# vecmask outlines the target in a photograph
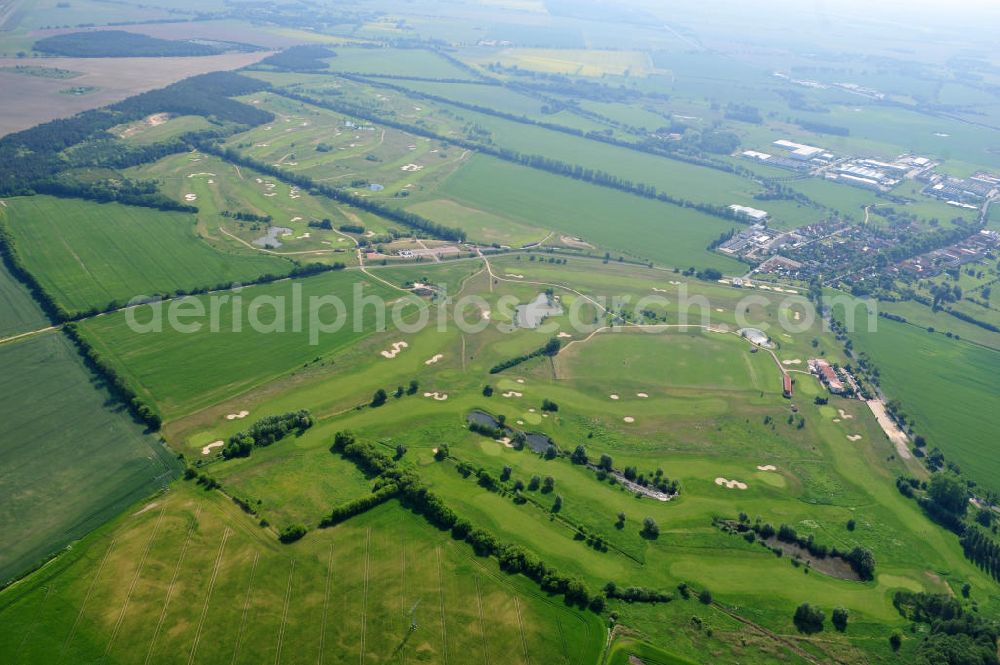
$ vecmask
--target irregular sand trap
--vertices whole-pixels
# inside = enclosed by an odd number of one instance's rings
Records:
[[[651,289],[655,292],[662,293],[666,293],[669,291],[665,289],[656,288],[658,287],[654,287]]]
[[[294,216],[296,217],[291,218],[290,222],[292,222],[301,221],[303,218],[299,216]]]
[[[626,423],[633,423],[635,422],[635,418],[630,416],[627,416],[622,419]]]
[[[401,170],[407,172],[414,172],[422,170],[424,166],[411,163],[405,165],[401,167]]]
[[[832,422],[837,423],[841,422],[841,419],[839,418],[834,418]]]
[[[564,332],[560,332],[557,336],[559,338],[568,338],[572,337],[572,335],[568,333]]]
[[[535,409],[534,408],[530,408],[529,411],[531,413],[535,413]]]
[[[637,392],[637,397],[642,398],[648,398],[649,396],[648,394],[643,392],[639,392],[638,394]]]
[[[839,414],[841,418],[848,419],[853,419],[854,416],[845,412],[843,409],[838,409]]]
[[[215,181],[212,179],[208,179],[207,182],[209,184],[215,184]]]
[[[737,480],[728,480],[722,477],[717,477],[715,480],[715,484],[720,486],[724,486],[730,489],[736,489],[745,490],[749,487],[747,484]]]
[[[794,320],[798,321],[799,320],[801,319],[801,315],[799,311],[795,311],[794,314]]]
[[[513,391],[507,391],[509,392],[502,393],[502,397],[508,398],[515,397],[519,398],[524,396],[521,392]]]
[[[401,350],[409,346],[407,342],[403,341],[399,341],[392,344],[392,350],[384,350],[379,353],[387,359],[392,359],[396,357]]]
[[[425,365],[431,365],[436,363],[442,359],[444,357],[443,354],[436,354],[431,358],[426,361],[425,360]]]
[[[549,416],[549,414],[545,413],[547,414],[542,414],[543,419],[544,418],[548,418]]]
[[[717,312],[721,313],[725,311],[723,308],[716,308],[716,312]]]
[[[133,516],[137,516],[142,514],[158,506],[160,502],[151,502],[138,511],[132,514]]]
[[[482,310],[482,319],[485,320],[490,320],[491,312],[490,310]]]
[[[609,396],[611,400],[619,400],[620,398],[621,397],[617,394],[611,394]]]
[[[211,450],[215,448],[219,448],[223,447],[224,443],[221,439],[208,444],[201,449],[202,455],[206,455],[210,454]]]
[[[785,360],[781,362],[786,365],[798,365],[802,363],[801,359],[789,359],[791,360]]]
[[[519,384],[524,384],[525,382],[526,381],[522,378],[519,378],[515,381]]]
[[[861,439],[863,437],[860,435],[847,435],[847,437],[846,438],[852,442],[855,442]]]
[[[190,193],[184,195],[185,200],[189,202],[194,202],[197,198],[196,194]]]
[[[239,413],[229,414],[224,417],[228,420],[242,419],[249,415],[250,412],[242,409]]]
[[[672,280],[669,283],[672,285],[679,285],[683,282]]]
[[[438,401],[443,401],[448,399],[448,395],[446,393],[432,392],[425,392],[423,397],[431,397]]]
[[[522,420],[518,420],[515,422],[519,425],[524,425],[524,421]]]
[[[775,471],[777,470],[776,466],[769,464],[765,465],[759,465],[755,468],[760,471]]]
[[[510,278],[523,279],[524,277],[523,275],[519,274],[506,273],[505,276]]]
[[[217,175],[213,173],[204,172],[200,172],[198,173],[193,173],[188,175],[187,177],[189,178],[205,176],[211,177],[215,177]]]

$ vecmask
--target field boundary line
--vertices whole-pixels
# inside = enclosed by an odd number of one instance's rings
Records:
[[[193,665],[210,604],[210,602],[221,565],[223,559],[225,546],[232,532],[230,528],[226,526],[220,545],[213,568],[213,571],[209,583],[207,592],[191,649],[188,660],[188,665]]]
[[[139,579],[153,542],[159,529],[160,524],[164,515],[166,506],[161,506],[161,509],[148,539],[129,586],[123,604],[104,653],[105,658],[109,655],[115,641],[119,633],[129,606],[130,600]]]
[[[31,624],[22,637],[17,649],[14,653],[15,660],[20,653],[27,641],[29,637],[36,627],[39,622],[39,615],[46,604],[50,595],[56,586],[49,584],[46,588],[46,592],[34,613]]]
[[[247,619],[252,598],[253,583],[259,559],[259,552],[255,552],[253,561],[250,572],[241,618],[240,626],[237,635],[237,639],[231,661],[232,665],[236,663],[245,633]]]
[[[484,614],[483,609],[480,580],[478,575],[474,575],[477,594],[477,602],[479,618],[484,655],[484,661],[485,665],[489,665],[490,661],[489,652],[486,635]]]
[[[59,324],[19,334],[4,338],[0,338],[0,345],[15,342],[19,340],[43,334],[49,332],[59,330],[62,328],[62,324]]]
[[[530,665],[530,660],[524,630],[523,620],[518,597],[515,593],[514,596],[514,600],[518,622],[521,641],[525,663],[526,665]]]
[[[164,601],[159,618],[149,645],[144,663],[147,665],[150,663],[157,638],[164,622],[174,587],[179,574],[180,568],[185,557],[192,536],[196,528],[201,512],[201,506],[199,506],[195,514],[194,522],[189,528],[173,571],[171,579],[169,583],[165,594]]]
[[[293,578],[295,568],[296,564],[296,560],[292,558],[290,567],[283,606],[281,621],[279,627],[275,660],[275,665],[279,665],[281,657],[282,647],[287,624],[287,617],[291,599]]]
[[[439,604],[441,617],[442,633],[443,661],[446,665],[448,662],[448,650],[446,620],[444,592],[444,581],[441,561],[440,544],[435,549],[438,572],[439,584]]]
[[[93,578],[78,612],[77,616],[63,645],[60,656],[60,660],[69,646],[77,630],[87,605],[91,597],[97,582],[110,555],[117,543],[118,537],[116,536],[112,541],[107,550]]]
[[[360,644],[360,655],[359,662],[363,665],[365,657],[366,647],[367,607],[370,566],[370,553],[371,527],[366,528],[365,555],[362,610],[361,621]]]
[[[401,555],[401,559],[400,598],[400,610],[403,617],[403,627],[405,631],[409,629],[406,622],[406,560],[405,539],[400,539]],[[405,664],[406,660],[405,647],[405,639],[399,650],[399,656],[400,662]]]
[[[317,663],[321,665],[323,661],[323,655],[325,647],[325,640],[328,612],[329,600],[332,583],[332,577],[334,557],[334,545],[331,543],[328,561],[323,610],[320,631],[320,642]]]

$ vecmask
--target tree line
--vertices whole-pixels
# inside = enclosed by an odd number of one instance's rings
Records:
[[[545,345],[529,353],[518,356],[501,362],[495,365],[489,370],[490,374],[496,374],[505,370],[523,363],[535,357],[546,356],[552,357],[558,354],[562,344],[558,338],[551,338]]]
[[[75,323],[67,323],[62,330],[73,343],[83,357],[87,367],[102,379],[114,397],[118,399],[127,406],[131,414],[136,420],[145,424],[152,431],[159,430],[162,424],[161,417],[154,407],[141,398],[123,376],[119,374],[112,364],[104,359],[97,351],[80,333]]]
[[[326,526],[368,509],[390,498],[398,498],[403,506],[422,516],[433,525],[442,530],[450,531],[454,538],[466,541],[479,556],[495,556],[502,570],[510,574],[523,574],[537,583],[546,592],[564,596],[568,603],[599,612],[604,609],[605,597],[600,593],[592,593],[581,580],[562,574],[519,546],[503,542],[493,534],[460,517],[423,483],[412,469],[399,467],[393,460],[370,444],[360,444],[351,432],[337,432],[330,451],[342,454],[370,475],[375,474],[377,499],[366,499],[355,503],[349,508],[339,507],[322,523]]]
[[[222,451],[222,456],[226,459],[249,456],[254,447],[267,447],[293,433],[298,436],[313,425],[313,420],[308,410],[303,410],[268,416],[257,421],[247,430],[239,432],[231,436]]]
[[[439,224],[420,215],[392,207],[383,203],[364,197],[315,181],[310,177],[299,173],[290,172],[244,155],[232,148],[222,148],[207,141],[192,141],[192,146],[203,152],[214,155],[232,163],[247,167],[304,189],[313,194],[320,194],[337,201],[380,216],[427,233],[436,238],[460,242],[465,240],[465,232],[460,229]]]
[[[975,527],[968,528],[960,540],[966,557],[995,580],[1000,583],[1000,546],[980,529]]]
[[[656,187],[645,183],[637,183],[610,173],[564,162],[540,155],[528,155],[510,149],[493,146],[479,141],[444,136],[427,129],[381,116],[367,109],[351,104],[318,99],[286,90],[276,90],[275,93],[290,99],[390,127],[415,135],[439,141],[492,156],[502,160],[634,195],[692,209],[727,220],[747,221],[738,217],[726,206],[693,201],[658,191]],[[321,184],[319,188],[334,189]]]

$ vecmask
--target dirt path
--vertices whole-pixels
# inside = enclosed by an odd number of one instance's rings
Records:
[[[292,586],[296,560],[292,559],[287,583],[283,606],[283,610],[277,640],[275,665],[280,665],[282,647],[287,625],[287,619],[292,593]]]
[[[76,633],[89,601],[92,596],[98,580],[109,558],[117,543],[118,538],[116,537],[111,542],[99,566],[92,579],[70,631],[62,647],[62,655],[64,655]]]
[[[159,529],[166,508],[162,506],[155,522],[151,533],[145,544],[143,551],[133,575],[124,600],[106,647],[104,654],[106,659],[109,655],[119,633],[127,612],[132,595],[138,582],[153,542]]]
[[[366,530],[365,552],[364,567],[363,590],[360,638],[360,664],[364,665],[365,660],[366,648],[367,610],[370,569],[370,555],[371,527]]]
[[[242,610],[240,624],[237,635],[237,638],[231,663],[235,664],[238,660],[239,653],[241,648],[246,631],[246,625],[253,594],[252,596],[254,578],[259,559],[259,552],[255,552],[253,562],[251,567],[247,589]]]
[[[188,659],[188,665],[194,665],[198,648],[208,613],[211,599],[221,566],[224,555],[225,546],[228,540],[231,535],[232,531],[227,527],[223,535],[217,555],[214,564],[211,576],[208,584],[206,596],[199,619]]]
[[[909,449],[909,441],[906,435],[896,424],[888,414],[885,408],[885,404],[879,399],[873,399],[866,402],[886,436],[895,445],[897,452],[902,459],[907,460],[911,459],[912,455]]]
[[[48,327],[20,334],[5,338],[0,338],[0,345],[7,343],[14,342],[18,340],[37,335],[52,331],[60,330],[63,326],[60,323],[59,325],[49,326]]]

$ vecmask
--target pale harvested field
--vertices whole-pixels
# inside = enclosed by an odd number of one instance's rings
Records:
[[[270,52],[258,52],[199,57],[144,58],[0,58],[0,66],[37,65],[83,72],[82,76],[67,80],[56,80],[4,72],[0,72],[0,89],[5,90],[3,112],[0,116],[0,136],[25,129],[54,119],[68,117],[82,111],[116,102],[138,93],[163,87],[186,77],[213,71],[237,69],[253,63],[267,56]],[[92,93],[78,96],[58,93],[64,89],[78,86],[94,86],[99,89]]]

